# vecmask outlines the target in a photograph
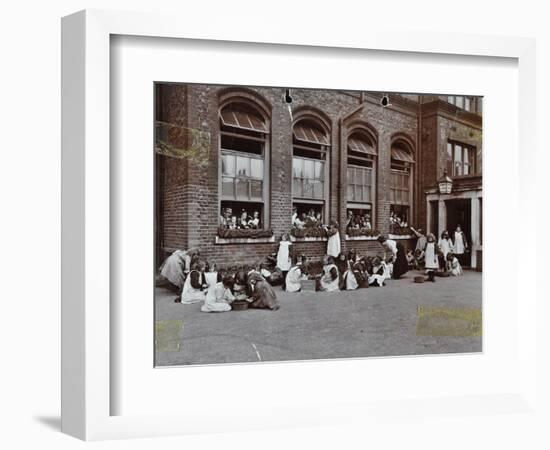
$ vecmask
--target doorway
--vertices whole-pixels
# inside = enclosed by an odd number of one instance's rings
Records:
[[[459,224],[464,233],[469,249],[471,249],[471,199],[456,199],[454,200],[450,200],[446,202],[447,224],[447,229],[451,237],[454,238],[454,232]],[[461,264],[469,266],[469,258],[465,255],[461,258]]]

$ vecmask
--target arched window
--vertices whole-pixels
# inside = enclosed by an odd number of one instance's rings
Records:
[[[264,182],[267,178],[268,171],[266,154],[268,141],[269,127],[267,118],[253,105],[248,102],[240,101],[227,103],[220,111],[220,146],[221,172],[220,225],[229,228],[265,228],[267,219],[266,205],[267,193],[267,187]]]
[[[406,141],[398,139],[393,142],[391,148],[391,169],[390,192],[390,231],[395,231],[400,228],[409,227],[413,192],[413,174],[414,162],[413,151],[410,145]]]
[[[314,214],[318,221],[326,222],[326,201],[328,193],[328,151],[330,147],[329,133],[319,121],[313,118],[305,118],[296,122],[293,127],[293,171],[292,192],[294,212],[298,217]]]
[[[347,211],[349,219],[346,227],[365,227],[369,228],[374,227],[376,164],[377,153],[374,139],[370,134],[363,130],[351,131],[347,139]]]

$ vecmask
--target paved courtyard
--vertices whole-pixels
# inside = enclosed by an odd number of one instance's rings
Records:
[[[483,350],[480,323],[482,274],[468,270],[461,278],[436,278],[436,283],[413,283],[413,277],[420,273],[410,272],[401,280],[389,280],[386,287],[331,293],[305,292],[290,294],[281,291],[280,287],[275,287],[281,307],[278,311],[260,310],[232,311],[224,313],[201,313],[200,304],[186,305],[174,303],[175,294],[163,288],[157,288],[155,301],[156,321],[156,366],[203,364],[360,357],[477,352]]]

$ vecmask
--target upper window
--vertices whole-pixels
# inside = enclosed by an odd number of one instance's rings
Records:
[[[328,188],[328,167],[327,162],[330,143],[329,134],[317,120],[311,119],[304,119],[297,122],[293,128],[293,175],[292,188],[293,204],[297,211],[307,212],[323,218]]]
[[[477,105],[477,101],[476,97],[466,96],[447,96],[447,101],[452,104],[460,108],[470,112],[474,112],[478,111]]]
[[[413,175],[414,159],[412,150],[406,142],[399,140],[392,144],[391,150],[390,203],[390,231],[395,232],[400,228],[407,228],[412,203],[413,189]]]
[[[225,106],[220,112],[221,199],[220,206],[220,225],[230,228],[264,228],[266,220],[265,204],[267,195],[264,183],[267,174],[266,159],[266,148],[269,129],[267,121],[257,109],[247,103],[235,102]]]
[[[377,154],[373,139],[366,133],[362,131],[358,131],[350,134],[347,141],[347,202],[355,204],[353,206],[361,209],[372,210],[374,201],[375,171],[375,163]]]
[[[476,158],[476,150],[473,146],[454,141],[448,141],[447,146],[447,154],[448,172],[454,176],[461,176],[476,174],[476,166],[475,162]]]

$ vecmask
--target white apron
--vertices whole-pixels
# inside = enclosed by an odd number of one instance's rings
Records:
[[[438,243],[438,245],[440,249],[443,254],[443,257],[446,259],[449,252],[453,251],[452,241],[449,239],[440,239]]]
[[[277,267],[282,271],[288,271],[291,266],[291,262],[289,254],[289,247],[292,243],[288,241],[281,241],[279,245],[279,249],[277,255]]]
[[[300,266],[292,266],[289,271],[286,278],[286,292],[298,292],[301,288],[301,284],[302,274]]]
[[[438,269],[439,268],[438,259],[437,255],[435,251],[435,244],[433,241],[432,243],[428,242],[426,245],[425,252],[425,269],[430,270]]]
[[[206,294],[204,305],[202,305],[201,310],[203,312],[223,312],[231,310],[230,304],[234,298],[230,290],[225,288],[222,281],[217,283],[210,285]]]
[[[332,280],[332,276],[330,272],[334,267],[338,271],[337,267],[333,264],[330,264],[323,267],[323,275],[320,280],[321,290],[324,291],[330,292],[339,290],[339,275],[337,275],[336,279]]]
[[[465,246],[463,234],[462,232],[456,232],[455,230],[454,239],[454,246],[455,250],[454,253],[460,255],[464,254],[465,250]]]
[[[331,256],[336,257],[341,253],[341,244],[339,231],[333,235],[329,236],[327,246],[327,255]]]
[[[200,302],[205,300],[205,291],[198,289],[193,288],[191,285],[191,273],[195,271],[191,271],[185,281],[182,292],[181,297],[181,304],[190,304]]]

